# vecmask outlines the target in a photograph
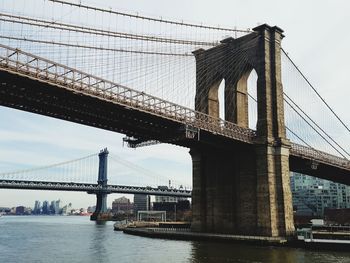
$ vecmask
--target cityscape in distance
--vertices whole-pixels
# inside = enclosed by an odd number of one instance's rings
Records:
[[[350,187],[345,185],[297,173],[292,173],[290,178],[293,202],[293,212],[296,223],[307,223],[310,219],[321,218],[334,224],[350,225]],[[161,196],[156,196],[152,199],[149,195],[136,194],[129,198],[123,196],[115,199],[109,203],[108,211],[115,220],[127,218],[136,219],[138,211],[166,211],[173,220],[176,208],[178,215],[185,213],[188,219],[191,215],[190,208],[190,200],[184,198]],[[15,207],[0,207],[0,214],[5,215],[80,215],[85,216],[90,215],[95,211],[96,207],[94,204],[86,208],[74,208],[72,203],[62,204],[61,200],[46,201],[42,201],[37,200],[32,207],[19,206]]]

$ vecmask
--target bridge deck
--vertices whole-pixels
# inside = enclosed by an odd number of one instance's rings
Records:
[[[51,85],[55,85],[73,92],[93,97],[116,104],[163,118],[203,130],[248,143],[251,143],[255,134],[253,130],[243,128],[230,122],[215,118],[205,114],[170,102],[121,85],[83,72],[25,52],[2,45],[0,45],[0,64],[1,70],[19,74]]]
[[[93,126],[115,131],[147,140],[155,140],[188,146],[183,143],[179,142],[182,135],[186,139],[202,139],[206,136],[221,138],[224,142],[235,141],[240,143],[253,144],[256,137],[255,131],[240,127],[236,124],[212,117],[203,113],[193,110],[97,77],[34,55],[0,44],[0,73],[1,79],[0,94],[0,104],[6,106]],[[315,167],[328,167],[324,173],[342,173],[340,181],[350,183],[350,175],[350,164],[349,160],[322,152],[315,149],[292,143],[291,150],[291,170],[301,171],[313,171]],[[193,133],[188,132],[188,126]]]
[[[45,190],[66,191],[70,191],[87,192],[93,194],[102,192],[110,194],[111,193],[138,194],[142,194],[162,196],[167,196],[182,197],[191,198],[191,191],[182,189],[162,189],[151,187],[128,186],[122,185],[107,185],[106,187],[102,187],[97,184],[82,183],[66,182],[57,182],[35,181],[13,180],[6,180],[0,179],[0,188],[7,189],[12,189]]]

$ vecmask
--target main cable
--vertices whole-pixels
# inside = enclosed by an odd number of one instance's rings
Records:
[[[308,84],[316,94],[319,98],[333,114],[345,128],[350,134],[350,130],[348,127],[335,112],[331,107],[319,93],[316,89],[305,76],[294,62],[283,48],[281,48],[281,49],[284,54],[296,69],[301,75],[303,78]]]
[[[250,30],[245,30],[229,28],[216,27],[212,26],[196,24],[187,23],[183,22],[179,22],[171,20],[160,19],[149,17],[131,14],[129,13],[120,12],[109,9],[111,10],[109,10],[97,7],[90,6],[79,3],[80,4],[59,0],[48,0],[55,3],[60,3],[64,5],[68,5],[88,9],[105,13],[108,13],[123,16],[131,17],[131,18],[147,20],[157,22],[170,24],[182,26],[200,28],[213,30],[226,31],[245,33],[249,33],[252,31]]]

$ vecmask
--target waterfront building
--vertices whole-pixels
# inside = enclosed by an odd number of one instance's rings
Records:
[[[189,221],[190,213],[190,204],[189,200],[179,200],[176,202],[154,202],[153,205],[153,210],[156,211],[166,211],[167,215],[168,218],[172,220],[177,221],[175,220]]]
[[[136,216],[138,211],[146,211],[150,210],[150,196],[143,194],[134,194],[134,215]]]
[[[178,200],[182,200],[182,198],[170,196],[155,196],[155,202],[159,203],[162,202],[177,202]]]
[[[155,202],[159,203],[164,202],[171,202],[171,203],[180,201],[181,200],[187,200],[187,198],[180,197],[166,196],[155,196]],[[169,187],[167,186],[158,186],[158,189],[163,190],[165,190],[172,189],[170,180],[169,182]],[[181,187],[180,185],[179,189],[183,189],[182,185]]]
[[[128,198],[127,198],[123,196],[123,197],[118,198],[113,201],[112,204],[112,213],[123,214],[131,214],[133,211],[133,205]]]
[[[10,213],[11,212],[11,208],[7,207],[0,207],[0,213]]]
[[[32,213],[32,209],[30,208],[28,208],[23,206],[19,206],[15,208],[15,213],[13,214],[20,215],[30,215]]]
[[[291,186],[293,202],[293,207],[296,215],[307,216],[319,216],[323,217],[326,208],[338,209],[343,208],[350,208],[350,187],[344,185],[321,179],[297,173],[292,173],[291,180]]]
[[[23,206],[20,206],[16,207],[16,213],[15,211],[16,215],[24,215],[25,209],[25,207]]]
[[[169,212],[184,211],[190,210],[190,204],[189,200],[180,200],[176,202],[154,202],[153,205],[153,210],[156,211],[165,211]]]

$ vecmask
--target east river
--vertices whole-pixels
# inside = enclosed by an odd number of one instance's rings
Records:
[[[86,262],[116,262],[120,263],[127,262],[199,262],[240,262],[247,263],[254,262],[285,263],[300,262],[304,263],[350,262],[350,252],[310,251],[301,249],[287,248],[264,247],[206,242],[176,241],[146,238],[128,235],[113,231],[113,223],[98,224],[90,221],[88,217],[46,216],[5,216],[0,218],[0,262],[8,263],[13,262]]]

